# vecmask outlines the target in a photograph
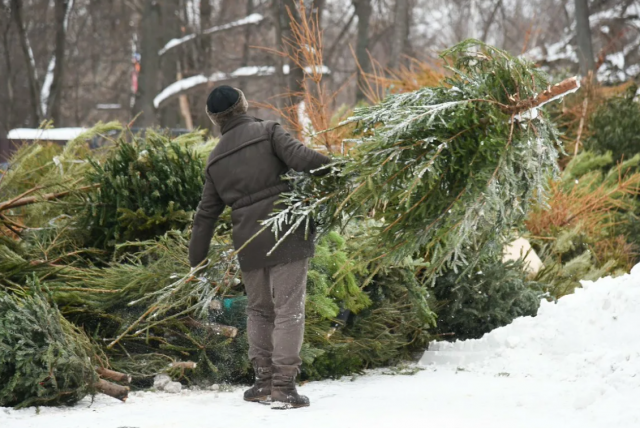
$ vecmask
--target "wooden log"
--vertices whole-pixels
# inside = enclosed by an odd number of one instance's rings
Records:
[[[130,388],[125,386],[118,385],[107,381],[101,378],[94,386],[96,390],[100,392],[122,401],[126,402]]]
[[[96,370],[101,378],[118,382],[126,383],[130,383],[132,379],[130,375],[122,373],[101,367],[98,367]]]
[[[197,363],[196,363],[192,361],[186,361],[182,362],[174,362],[170,364],[171,368],[188,369],[194,369],[197,367]]]

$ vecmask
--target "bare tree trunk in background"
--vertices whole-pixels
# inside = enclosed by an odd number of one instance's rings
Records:
[[[253,30],[250,26],[246,26],[244,30],[244,42],[242,55],[241,66],[244,67],[248,66],[249,62],[250,49],[251,41],[251,33]],[[246,16],[251,15],[254,11],[254,0],[246,0]],[[239,85],[242,90],[246,87],[247,80],[243,78],[239,81]]]
[[[211,53],[211,39],[208,37],[199,37],[199,53],[196,59],[197,63],[201,64],[201,68],[209,72],[211,63],[210,59]],[[200,31],[203,31],[211,26],[212,7],[209,0],[200,0]]]
[[[299,103],[299,97],[293,95],[302,91],[302,84],[304,77],[304,71],[291,62],[293,61],[289,61],[289,76],[285,76],[282,68],[286,60],[279,56],[276,60],[276,74],[280,88],[280,93],[285,96],[284,102],[278,102],[278,108],[289,108]],[[290,11],[294,19],[299,20],[298,10],[294,0],[273,0],[272,9],[276,26],[276,48],[282,52],[289,52],[290,50],[287,45],[287,40],[292,40],[291,23],[288,11]]]
[[[144,4],[141,21],[140,53],[141,55],[140,72],[138,80],[138,92],[133,111],[134,115],[142,113],[136,122],[136,126],[150,127],[156,124],[156,118],[153,100],[158,89],[158,77],[160,61],[158,55],[158,51],[160,47],[159,37],[160,31],[160,7],[157,1],[153,0],[144,0]]]
[[[590,25],[589,20],[589,9],[588,0],[575,0],[575,6],[577,37],[578,53],[581,69],[581,73],[585,76],[591,71],[595,70],[595,60],[593,50]]]
[[[29,83],[29,91],[32,108],[32,112],[35,122],[35,126],[39,125],[42,119],[42,114],[39,99],[39,86],[37,73],[31,48],[30,47],[22,16],[22,0],[11,0],[11,6],[13,17],[17,27],[21,47],[25,60],[27,72],[27,76]]]
[[[282,0],[272,0],[271,9],[272,14],[275,25],[275,46],[277,50],[284,52],[285,48],[283,40],[283,13],[281,12],[282,4]],[[278,55],[275,59],[275,72],[278,90],[278,95],[287,92],[285,76],[283,72],[284,59]],[[281,109],[283,104],[281,97],[276,97],[276,106]]]
[[[483,32],[481,40],[486,43],[488,37],[489,31],[492,25],[495,21],[495,18],[497,14],[498,9],[501,7],[502,3],[503,0],[496,0],[493,8],[488,18],[484,23]]]
[[[56,29],[55,64],[53,78],[47,101],[47,116],[52,119],[56,127],[62,126],[60,104],[61,104],[63,80],[65,64],[66,30],[65,19],[67,15],[67,10],[70,5],[68,0],[55,0],[55,21]]]
[[[326,5],[326,1],[324,0],[311,0],[311,6],[307,9],[309,9],[310,13],[315,14],[317,17],[317,21],[319,28],[323,28],[322,22],[322,18],[325,5]]]
[[[289,102],[288,106],[296,105],[301,101],[301,97],[297,95],[304,91],[303,85],[304,77],[304,71],[299,67],[295,65],[294,61],[289,61],[290,65],[290,69],[288,78]],[[283,28],[283,40],[293,40],[291,25],[291,19],[289,13],[295,21],[300,22],[300,18],[295,0],[284,0],[284,6],[283,11],[286,25]]]
[[[5,124],[5,128],[7,131],[13,127],[13,108],[14,99],[13,76],[12,62],[11,59],[9,39],[9,35],[11,28],[11,18],[8,13],[2,15],[2,19],[4,30],[2,36],[3,49],[4,57],[7,73],[5,80],[7,90],[8,100],[7,113],[4,118]]]
[[[366,78],[363,74],[371,71],[371,62],[368,54],[369,40],[369,29],[370,19],[372,12],[371,0],[353,0],[354,5],[358,19],[358,24],[356,52],[356,59],[359,63],[358,76],[358,83],[356,91],[356,101],[366,100],[366,96],[363,89],[366,85]]]
[[[160,3],[160,30],[158,33],[160,37],[161,46],[170,40],[181,36],[180,7],[180,1],[165,1]],[[160,88],[165,87],[177,80],[181,77],[180,71],[178,65],[180,49],[172,49],[160,58]],[[179,101],[167,103],[159,109],[159,120],[162,127],[174,128],[181,127],[183,121],[180,108],[181,102]],[[189,118],[184,120],[188,122]]]
[[[388,69],[395,69],[399,67],[401,60],[401,55],[405,53],[408,40],[409,28],[409,11],[410,7],[409,0],[396,0],[394,15],[394,20],[393,29],[391,54],[388,61],[387,66]]]
[[[325,56],[324,61],[327,66],[331,68],[333,61],[334,56],[340,46],[342,40],[348,32],[356,16],[355,9],[349,16],[344,25],[328,50],[325,50]]]

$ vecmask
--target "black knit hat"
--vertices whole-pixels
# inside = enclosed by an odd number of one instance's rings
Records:
[[[232,107],[239,99],[239,92],[231,86],[223,85],[215,88],[212,91],[209,95],[207,101],[207,107],[209,111],[214,114],[221,113]]]
[[[207,100],[206,113],[213,123],[222,127],[225,123],[233,117],[239,115],[246,114],[248,109],[248,103],[242,91],[239,89],[224,85],[215,88],[210,94]]]

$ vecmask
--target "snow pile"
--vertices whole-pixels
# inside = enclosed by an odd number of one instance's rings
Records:
[[[495,330],[480,339],[452,343],[442,342],[433,343],[422,359],[423,364],[440,364],[459,367],[463,366],[464,370],[497,376],[528,377],[560,382],[583,383],[589,386],[574,397],[573,406],[577,409],[585,408],[604,396],[640,396],[640,264],[627,275],[616,278],[607,277],[594,282],[584,280],[582,289],[577,289],[575,294],[561,298],[557,303],[543,301],[537,317],[525,317],[517,319],[510,325]]]
[[[453,343],[433,343],[421,361],[429,366],[412,376],[392,376],[401,373],[396,369],[375,370],[362,377],[348,377],[335,381],[310,382],[300,386],[300,392],[311,397],[312,407],[288,412],[272,411],[269,407],[242,401],[243,388],[231,388],[214,385],[204,390],[170,386],[170,378],[161,375],[156,378],[155,388],[164,392],[132,392],[125,404],[104,395],[98,395],[93,402],[89,396],[73,407],[12,409],[0,408],[0,427],[23,428],[96,428],[135,427],[172,428],[176,427],[209,428],[214,421],[228,428],[250,426],[258,421],[262,428],[296,427],[317,428],[344,425],[344,421],[358,421],[357,426],[377,427],[400,426],[417,426],[416,421],[428,421],[429,425],[451,428],[601,428],[605,427],[636,428],[640,426],[640,327],[640,264],[629,275],[586,283],[573,295],[564,297],[556,304],[544,302],[537,317],[518,318],[510,325],[487,334],[482,339]]]

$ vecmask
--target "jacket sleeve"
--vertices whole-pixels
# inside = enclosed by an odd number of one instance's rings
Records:
[[[330,158],[305,146],[299,141],[294,138],[288,133],[278,123],[273,128],[272,141],[273,149],[278,157],[290,168],[299,172],[308,172],[317,169],[331,161]]]
[[[201,200],[198,206],[194,219],[191,240],[189,246],[189,260],[191,267],[195,267],[205,259],[208,253],[216,221],[226,206],[217,192],[213,183],[207,175],[204,186]]]

